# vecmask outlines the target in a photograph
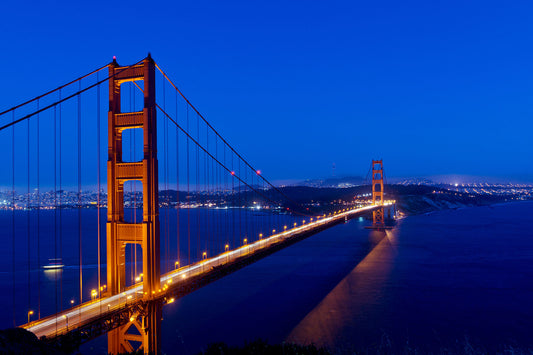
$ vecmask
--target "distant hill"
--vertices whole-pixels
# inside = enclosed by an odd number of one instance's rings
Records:
[[[358,176],[348,176],[344,177],[335,177],[320,179],[306,180],[295,185],[299,186],[303,186],[324,187],[338,187],[342,188],[363,185],[365,182],[365,178]]]

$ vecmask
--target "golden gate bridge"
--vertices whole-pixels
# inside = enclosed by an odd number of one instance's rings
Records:
[[[3,289],[12,288],[13,325],[27,329],[43,340],[60,344],[66,341],[81,343],[107,333],[109,353],[116,354],[141,348],[146,353],[159,353],[161,308],[180,297],[304,238],[352,218],[373,212],[373,228],[386,229],[384,210],[394,202],[384,200],[383,164],[381,160],[372,161],[372,201],[367,205],[334,206],[326,210],[303,205],[277,187],[230,145],[190,102],[154,60],[149,56],[130,66],[120,66],[116,60],[53,90],[0,113],[0,140],[4,147],[0,162],[3,168],[0,184],[5,191],[2,211],[12,214],[3,227],[2,238],[5,249],[3,271],[10,268],[11,280],[3,279]],[[75,283],[63,281],[63,262],[76,274]],[[42,266],[53,270],[50,278],[42,280]],[[106,137],[108,155],[101,146]],[[101,120],[107,115],[107,127]]]

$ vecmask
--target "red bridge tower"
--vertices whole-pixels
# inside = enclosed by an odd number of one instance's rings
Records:
[[[132,66],[120,67],[115,60],[109,67],[108,159],[107,168],[108,207],[107,212],[107,291],[109,296],[119,294],[125,290],[125,257],[127,244],[139,244],[142,248],[143,280],[144,304],[146,309],[131,314],[130,323],[108,332],[108,353],[115,354],[134,351],[136,345],[146,353],[158,354],[160,338],[161,305],[156,301],[152,301],[154,295],[160,288],[160,251],[158,189],[158,173],[156,125],[155,76],[155,64],[150,55],[142,63]],[[127,223],[124,219],[124,182],[132,180],[141,181],[143,186],[143,223]],[[144,156],[142,161],[134,162],[122,162],[122,134],[126,129],[143,129]],[[126,82],[143,81],[144,107],[141,112],[121,112],[121,85]]]

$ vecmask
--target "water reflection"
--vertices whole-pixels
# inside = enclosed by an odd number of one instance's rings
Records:
[[[56,281],[61,278],[62,274],[62,269],[60,268],[56,268],[58,269],[43,269],[46,279],[50,281]]]
[[[368,239],[374,246],[366,257],[291,331],[286,341],[304,344],[313,343],[320,346],[327,346],[338,350],[340,345],[344,347],[348,344],[357,344],[357,338],[364,336],[363,334],[347,334],[346,330],[352,328],[352,324],[358,322],[372,322],[372,319],[367,319],[370,314],[369,309],[375,309],[384,304],[383,298],[387,297],[382,290],[387,283],[397,253],[396,246],[397,229],[385,231],[371,231]],[[348,339],[343,339],[348,335]]]

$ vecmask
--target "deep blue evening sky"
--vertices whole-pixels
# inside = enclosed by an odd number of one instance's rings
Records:
[[[454,174],[502,177],[533,182],[533,145],[530,139],[533,128],[533,3],[529,1],[279,1],[197,1],[91,1],[82,6],[76,1],[7,2],[2,5],[1,38],[3,53],[0,64],[2,79],[0,109],[5,109],[109,62],[114,54],[121,64],[130,64],[142,58],[150,51],[155,59],[174,79],[189,98],[238,150],[273,180],[316,178],[330,176],[333,162],[338,174],[366,175],[371,158],[383,158],[388,176],[424,176]]]

